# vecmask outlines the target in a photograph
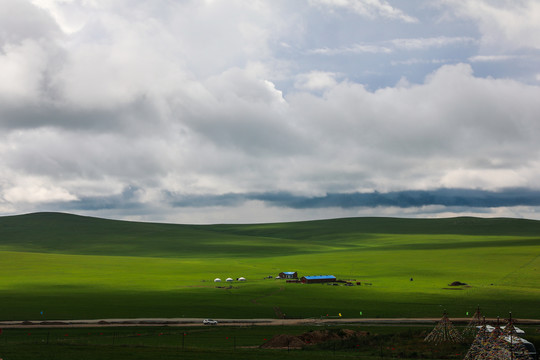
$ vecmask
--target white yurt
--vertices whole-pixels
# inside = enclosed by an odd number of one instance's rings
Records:
[[[221,279],[220,278],[216,278],[215,277],[214,282],[221,282]]]
[[[245,281],[247,280],[243,277],[238,278],[238,281]]]
[[[227,278],[226,280],[227,282],[231,282],[234,280],[231,278]]]

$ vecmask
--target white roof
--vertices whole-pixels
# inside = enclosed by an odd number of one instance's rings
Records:
[[[519,337],[514,335],[515,336],[508,336],[504,337],[504,340],[509,343],[521,343],[523,344],[527,343],[531,343],[525,339]]]
[[[233,279],[231,278],[227,278],[226,281],[233,281]]]
[[[239,281],[243,281],[247,280],[243,277],[238,278]]]
[[[514,328],[517,334],[523,334],[526,332],[521,329],[515,326],[514,327]],[[488,332],[490,332],[494,331],[495,327],[494,327],[490,325],[486,325],[486,328]],[[503,330],[505,329],[505,326],[503,326],[499,327]],[[477,326],[477,328],[481,328],[483,326]]]
[[[214,278],[214,282],[221,282],[221,279],[220,278],[216,278],[215,280]]]
[[[523,334],[526,332],[521,329],[515,326],[514,325],[515,332],[518,334]],[[504,330],[505,328],[505,327],[504,325],[503,327],[500,328]]]

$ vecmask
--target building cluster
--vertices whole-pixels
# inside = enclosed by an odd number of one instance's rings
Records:
[[[292,280],[295,282],[300,282],[305,284],[318,283],[334,282],[337,280],[335,276],[331,275],[321,275],[303,276],[300,278],[298,278],[298,272],[281,272],[275,279],[281,279]]]

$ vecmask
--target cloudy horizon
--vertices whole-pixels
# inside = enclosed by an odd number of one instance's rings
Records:
[[[540,132],[540,4],[533,0],[454,0],[401,2],[386,0],[177,0],[136,1],[65,0],[1,0],[0,5],[0,216],[40,211],[57,211],[119,219],[181,223],[244,223],[304,220],[358,216],[437,217],[468,215],[488,217],[498,216],[540,219],[540,147],[538,143]]]

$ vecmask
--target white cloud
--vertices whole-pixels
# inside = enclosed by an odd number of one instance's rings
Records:
[[[297,89],[312,90],[324,90],[333,87],[337,84],[336,78],[337,74],[329,72],[314,71],[304,74],[299,74],[296,79],[295,86]]]
[[[97,7],[97,2],[84,0],[81,2],[77,2],[73,0],[32,0],[31,3],[40,8],[45,10],[53,17],[55,21],[64,33],[71,34],[81,30],[85,26],[90,11]],[[69,12],[64,11],[69,8]],[[83,3],[83,7],[79,5]]]
[[[51,19],[48,13],[31,5],[29,2],[22,0],[3,0],[0,6],[0,46],[7,44],[17,44],[26,39],[32,39],[36,40],[60,36],[60,31],[55,21]]]
[[[414,58],[409,58],[411,59],[402,60],[396,61],[398,60],[392,60],[391,63],[392,66],[401,65],[409,65],[428,64],[443,64],[448,63],[455,62],[455,60],[445,59],[436,59]]]
[[[22,203],[28,203],[32,204],[55,201],[65,201],[76,200],[76,196],[60,186],[55,186],[45,179],[41,179],[38,177],[25,177],[15,184],[4,191],[2,197],[5,202],[13,204]]]
[[[313,54],[330,55],[337,55],[351,53],[355,54],[370,53],[372,54],[383,53],[387,54],[392,52],[392,49],[384,46],[363,44],[355,44],[349,47],[331,48],[319,48],[308,51]]]
[[[144,189],[147,195],[165,190],[186,193],[215,194],[235,192],[287,191],[303,194],[320,194],[335,192],[463,187],[494,189],[505,187],[534,186],[540,173],[536,136],[540,131],[536,116],[540,110],[540,88],[508,80],[484,79],[473,76],[470,66],[444,66],[435,72],[422,84],[384,88],[374,92],[349,81],[337,82],[335,74],[320,72],[307,73],[299,76],[299,90],[325,90],[323,97],[302,91],[283,97],[271,82],[261,77],[260,68],[232,69],[199,85],[204,91],[202,97],[182,97],[169,105],[169,111],[145,114],[133,112],[129,121],[130,133],[67,127],[61,132],[54,128],[31,130],[22,128],[3,136],[0,151],[1,165],[13,179],[40,178],[38,185],[31,180],[23,188],[18,181],[3,181],[3,198],[23,201],[22,193],[34,194],[39,201],[69,200],[73,197],[84,198],[101,187],[105,193],[114,193],[128,184]],[[142,126],[149,115],[158,117],[150,128]],[[45,118],[55,115],[44,111],[40,115]]]
[[[40,42],[28,39],[17,45],[13,44],[4,45],[2,49],[4,54],[0,54],[0,77],[2,80],[0,83],[0,96],[11,101],[16,101],[24,99],[35,99],[40,97],[43,83],[43,76],[47,66],[47,53]]]
[[[488,169],[482,168],[470,169],[458,168],[456,169],[449,169],[445,175],[441,179],[441,186],[449,188],[469,188],[473,183],[476,188],[485,188],[498,189],[515,185],[519,185],[523,186],[525,184],[530,185],[530,179],[526,179],[520,172],[515,169],[510,168],[504,169]]]
[[[421,50],[436,47],[434,48],[439,48],[454,45],[475,43],[477,41],[471,37],[456,37],[438,36],[440,37],[424,38],[404,38],[391,40],[390,43],[399,49],[410,50]]]
[[[459,17],[470,18],[477,22],[479,29],[482,34],[482,42],[486,47],[509,51],[521,48],[527,48],[540,49],[540,37],[537,35],[540,31],[540,3],[535,0],[502,0],[498,1],[478,0],[470,0],[466,1],[458,0],[446,0],[446,3],[450,5]]]
[[[440,36],[442,37],[426,38],[403,38],[386,41],[382,41],[376,44],[356,44],[347,47],[331,48],[326,47],[314,49],[308,52],[312,54],[329,55],[356,54],[368,53],[371,54],[389,54],[394,53],[399,50],[405,50],[409,51],[424,50],[432,48],[441,48],[454,45],[461,45],[474,43],[477,41],[470,37],[452,37]]]
[[[515,60],[524,58],[522,57],[524,56],[512,55],[477,55],[469,58],[470,63],[471,62],[499,62]]]
[[[383,0],[310,0],[311,4],[333,8],[342,8],[362,16],[373,18],[381,17],[384,18],[399,20],[409,23],[415,23],[419,21],[416,18],[406,14],[401,10],[392,6],[387,2]]]
[[[505,186],[531,186],[535,183],[532,174],[539,170],[532,155],[538,153],[534,138],[540,130],[533,114],[540,109],[533,98],[540,95],[540,88],[526,85],[510,80],[481,79],[474,76],[469,66],[461,64],[454,66],[444,66],[429,77],[424,84],[406,87],[386,88],[371,92],[356,84],[342,83],[326,92],[323,98],[305,94],[296,94],[287,98],[295,116],[304,120],[303,129],[310,129],[309,136],[316,139],[318,151],[313,152],[320,158],[321,164],[316,170],[321,174],[334,174],[333,181],[355,190],[354,186],[371,187],[382,191],[400,189],[403,184],[410,188],[436,188],[442,186],[463,186],[462,182],[450,181],[457,178],[448,177],[456,167],[480,171],[487,168],[480,162],[472,162],[473,159],[488,159],[502,163],[507,172],[517,172],[521,176],[492,178],[487,184],[480,178],[477,182],[471,181],[467,186],[493,189]],[[528,166],[535,170],[531,173],[522,171]],[[314,172],[308,178],[317,176]]]
[[[361,191],[384,191],[461,186],[490,189],[512,186],[535,188],[540,171],[537,141],[540,130],[538,122],[540,87],[505,78],[475,76],[470,65],[445,65],[433,72],[434,65],[460,60],[448,60],[445,47],[468,48],[461,60],[474,62],[474,68],[513,54],[471,55],[472,35],[453,36],[442,31],[430,37],[414,36],[422,32],[407,22],[416,19],[382,1],[312,1],[318,7],[350,11],[366,17],[401,21],[369,22],[373,33],[394,25],[384,36],[371,36],[355,23],[339,29],[341,16],[327,17],[312,8],[307,10],[288,1],[193,1],[181,2],[36,0],[31,2],[6,0],[10,10],[29,15],[16,22],[0,14],[0,78],[0,107],[0,211],[43,209],[51,202],[82,208],[87,199],[106,198],[130,205],[129,200],[141,202],[142,211],[164,215],[172,210],[163,204],[164,194],[205,194],[286,192],[308,195]],[[250,215],[277,219],[276,209],[252,203],[227,215],[226,221]],[[370,76],[388,76],[388,87],[370,81]],[[206,218],[219,220],[221,208],[210,209]],[[301,218],[300,209],[286,213]],[[402,71],[398,64],[417,65]],[[404,51],[418,51],[407,60]],[[420,69],[415,79],[410,77],[415,69]],[[403,30],[402,38],[390,40]],[[335,210],[334,214],[356,214]],[[323,210],[309,214],[322,216]]]

